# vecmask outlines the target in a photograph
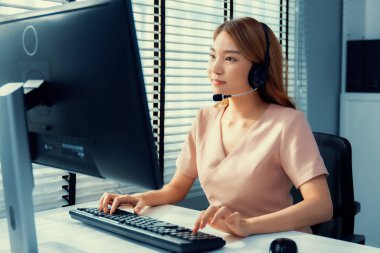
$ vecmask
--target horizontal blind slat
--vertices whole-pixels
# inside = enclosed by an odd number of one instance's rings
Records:
[[[191,5],[197,7],[207,7],[215,9],[224,10],[224,8],[222,7],[213,6],[204,4],[197,2],[199,3],[190,2],[178,0],[166,0],[167,2],[171,2],[175,4],[177,3],[181,3]]]

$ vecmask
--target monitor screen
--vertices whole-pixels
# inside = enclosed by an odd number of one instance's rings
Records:
[[[10,82],[25,82],[29,80],[45,80],[46,89],[42,90],[41,104],[29,110],[27,114],[30,153],[32,162],[99,177],[107,178],[147,188],[160,188],[163,183],[163,175],[158,166],[157,153],[153,137],[134,23],[130,1],[120,0],[93,0],[73,3],[61,6],[0,19],[0,86]],[[48,106],[44,104],[44,100],[50,100],[52,104]]]

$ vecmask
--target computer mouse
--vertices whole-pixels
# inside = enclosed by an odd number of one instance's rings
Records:
[[[278,238],[274,240],[273,240],[270,246],[269,253],[297,253],[298,251],[296,243],[292,240],[288,238]]]

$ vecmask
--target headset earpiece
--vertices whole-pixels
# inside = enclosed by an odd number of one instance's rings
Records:
[[[250,84],[252,88],[260,88],[264,86],[266,81],[266,72],[264,64],[254,64],[254,65],[251,69],[248,76],[249,84]]]
[[[264,63],[262,64],[258,63],[254,63],[248,75],[248,79],[249,83],[253,89],[259,88],[259,89],[265,86],[268,74],[268,69],[270,60],[269,51],[270,43],[268,33],[268,29],[269,29],[267,25],[263,23],[261,23],[262,26],[264,31],[266,42],[266,49]]]

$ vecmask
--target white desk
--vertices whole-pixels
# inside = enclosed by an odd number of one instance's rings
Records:
[[[82,205],[57,209],[36,213],[36,217],[37,234],[39,245],[42,245],[40,252],[53,252],[53,249],[63,249],[63,252],[71,253],[94,252],[104,253],[105,252],[136,252],[140,253],[151,252],[166,252],[166,251],[130,240],[120,236],[98,229],[89,226],[70,218],[68,211],[80,206],[93,207],[97,206],[95,202]],[[272,240],[281,237],[285,237],[293,239],[297,244],[300,253],[328,253],[332,252],[347,253],[380,253],[380,249],[326,238],[297,232],[289,232],[251,236],[243,239],[223,233],[206,226],[205,232],[224,237],[227,242],[226,246],[213,252],[265,253],[269,252],[269,246]],[[199,211],[169,205],[145,209],[142,214],[169,222],[192,228],[195,220],[198,215]],[[0,221],[0,251],[1,253],[10,251],[6,218]]]

